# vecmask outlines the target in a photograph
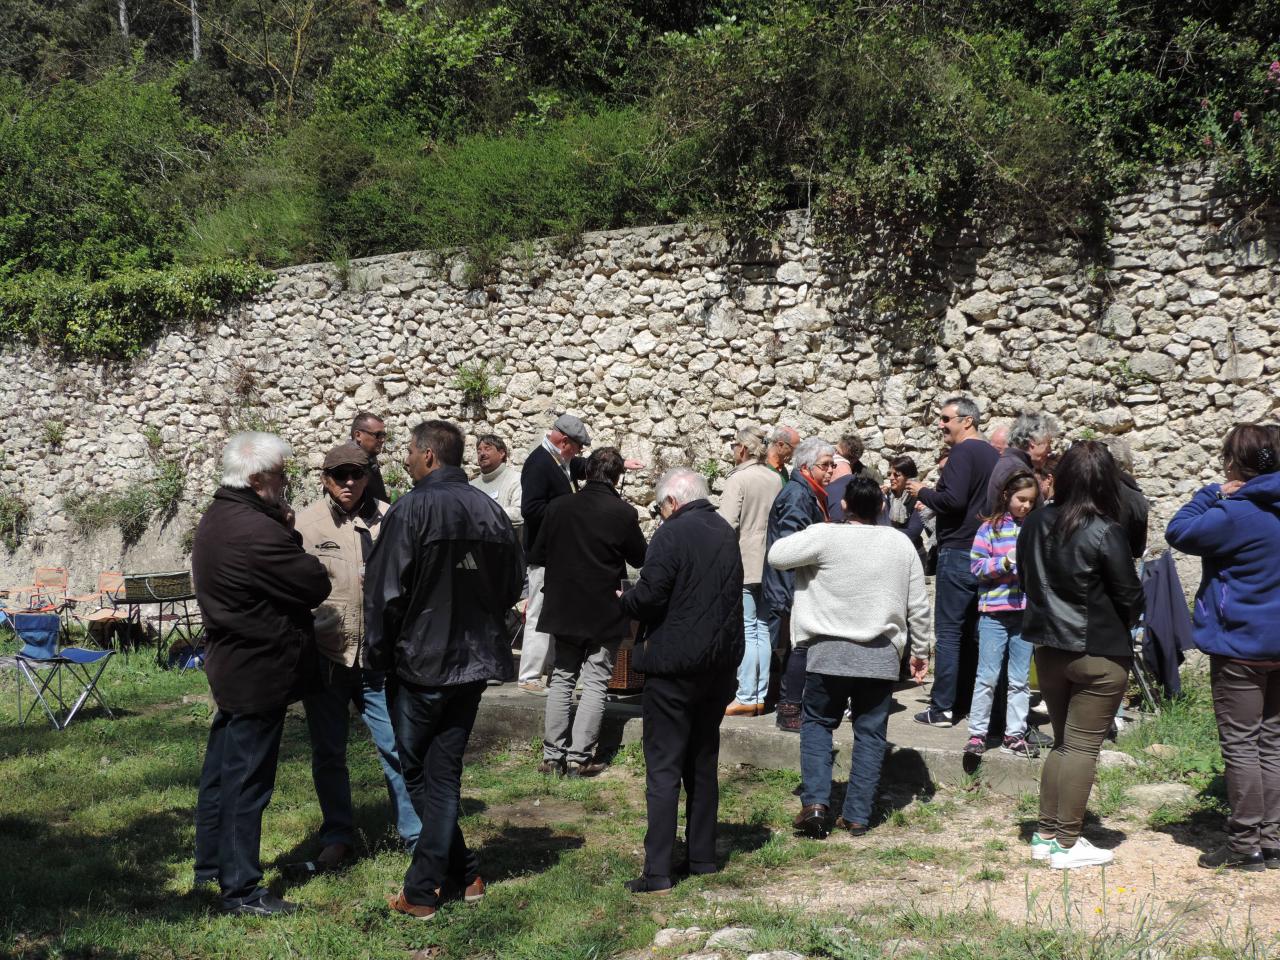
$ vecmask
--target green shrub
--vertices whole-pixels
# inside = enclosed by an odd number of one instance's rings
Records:
[[[224,305],[262,290],[272,279],[270,272],[251,263],[229,262],[198,267],[161,270],[146,269],[123,271],[98,281],[59,277],[46,273],[0,282],[0,336],[38,343],[74,354],[136,356],[152,338],[174,323],[204,319]]]
[[[464,404],[481,406],[501,394],[502,388],[493,380],[502,374],[503,363],[499,360],[491,367],[488,361],[480,361],[460,364],[453,382],[454,388],[462,391]]]
[[[51,418],[45,420],[43,424],[43,435],[46,443],[53,447],[60,447],[65,440],[66,436],[66,426],[65,422],[59,419]]]
[[[125,546],[136,545],[154,518],[166,522],[173,517],[184,495],[185,469],[177,460],[163,459],[157,462],[152,477],[112,491],[75,493],[63,499],[63,507],[78,533],[84,537],[110,526],[118,526]]]

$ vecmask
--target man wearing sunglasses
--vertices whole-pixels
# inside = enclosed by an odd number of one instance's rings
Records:
[[[312,774],[323,817],[319,840],[322,848],[315,860],[294,865],[293,872],[308,875],[335,870],[353,857],[356,837],[346,754],[349,704],[355,703],[378,751],[400,839],[411,848],[422,828],[403,776],[387,705],[384,673],[360,667],[360,653],[364,637],[363,586],[365,562],[377,539],[388,504],[371,494],[369,458],[361,447],[348,442],[329,450],[324,460],[322,479],[325,495],[299,513],[296,523],[306,550],[321,559],[333,586],[327,601],[315,611],[317,647],[321,655],[322,688],[304,701],[312,748]]]
[[[389,501],[388,493],[381,472],[377,458],[382,452],[385,445],[387,435],[384,421],[372,412],[363,411],[356,414],[351,427],[351,437],[349,444],[358,448],[366,454],[368,463],[367,493],[371,498],[385,502]]]

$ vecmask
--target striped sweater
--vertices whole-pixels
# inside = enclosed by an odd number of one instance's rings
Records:
[[[971,549],[970,566],[979,584],[978,607],[980,612],[989,613],[1024,610],[1026,601],[1017,573],[1014,552],[1022,524],[1007,513],[994,525],[988,520],[979,527]]]

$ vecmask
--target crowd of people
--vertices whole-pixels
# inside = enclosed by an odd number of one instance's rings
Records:
[[[943,448],[930,471],[906,456],[887,456],[882,478],[852,429],[832,442],[785,426],[741,428],[730,447],[735,465],[716,504],[702,475],[682,466],[658,476],[650,512],[660,523],[647,543],[638,511],[622,497],[627,473],[645,467],[610,445],[595,449],[582,419],[561,413],[517,470],[497,435],[476,437],[476,478],[464,472],[465,436],[455,424],[431,419],[412,428],[403,462],[414,485],[390,506],[379,468],[387,427],[374,413],[357,414],[348,440],[324,454],[321,498],[295,516],[284,495],[289,445],[269,433],[239,433],[226,443],[221,484],[197,531],[191,564],[206,629],[206,668],[215,704],[197,807],[196,881],[218,884],[226,911],[269,916],[297,909],[264,889],[258,852],[262,818],[271,796],[287,704],[304,703],[321,824],[317,859],[288,866],[307,875],[343,868],[356,854],[346,754],[349,708],[354,703],[379,753],[397,832],[411,854],[404,882],[389,908],[425,920],[451,897],[474,903],[486,893],[479,866],[458,825],[464,753],[486,686],[510,682],[545,698],[542,774],[593,778],[607,768],[598,748],[608,685],[623,647],[644,677],[642,710],[648,820],[643,873],[627,885],[635,893],[667,893],[682,876],[716,871],[719,735],[723,718],[772,716],[779,729],[798,733],[803,795],[794,828],[813,837],[870,830],[895,684],[934,677],[919,724],[950,727],[967,718],[967,755],[995,748],[1029,759],[1048,747],[1030,856],[1060,869],[1106,864],[1114,856],[1080,835],[1099,751],[1125,695],[1144,596],[1134,564],[1146,546],[1148,511],[1123,443],[1087,440],[1058,449],[1059,426],[1050,416],[1031,410],[986,435],[977,405],[960,395],[941,401],[936,422]],[[1205,575],[1195,606],[1196,641],[1208,654],[1231,805],[1227,846],[1200,859],[1204,867],[1280,868],[1280,572],[1280,427],[1244,424],[1231,431],[1223,450],[1224,482],[1208,485],[1170,522],[1168,543],[1204,559]],[[843,807],[831,818],[832,733],[848,716],[855,740]],[[1052,735],[1029,725],[1033,664]],[[685,855],[675,854],[680,788],[686,795]]]

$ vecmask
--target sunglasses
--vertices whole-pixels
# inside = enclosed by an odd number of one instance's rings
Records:
[[[342,484],[353,481],[357,481],[365,477],[366,470],[356,467],[342,468],[328,471],[328,475],[338,483]]]
[[[387,435],[386,430],[378,431],[359,430],[358,432],[364,433],[384,441]]]
[[[950,416],[946,415],[940,415],[938,419],[940,423],[947,424],[954,420],[964,419],[964,415],[954,415]]]

